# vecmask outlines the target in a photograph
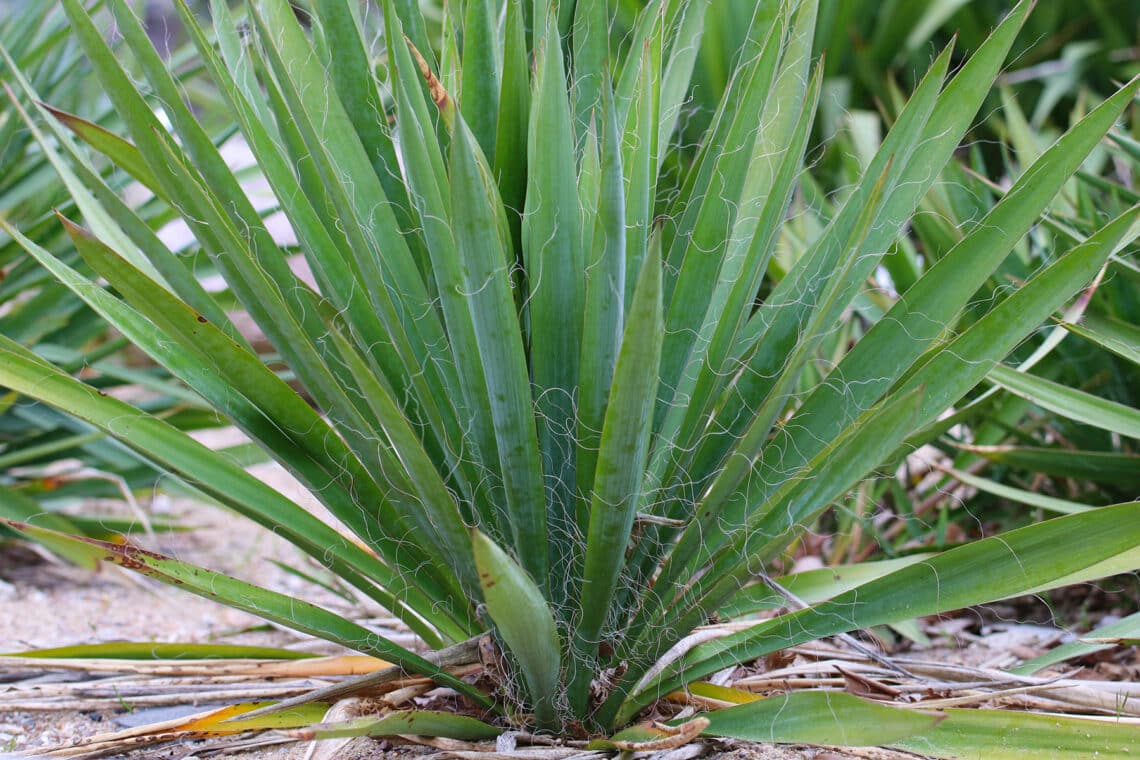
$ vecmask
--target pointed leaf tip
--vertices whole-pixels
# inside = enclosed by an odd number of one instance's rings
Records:
[[[424,78],[433,101],[444,116],[448,116],[453,109],[452,99],[437,76],[431,70],[429,64],[411,40],[405,34],[404,39]]]

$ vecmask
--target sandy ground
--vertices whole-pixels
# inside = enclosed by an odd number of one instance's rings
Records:
[[[21,547],[0,552],[0,651],[11,652],[30,648],[119,641],[199,642],[284,645],[296,642],[296,638],[281,631],[242,632],[262,625],[257,618],[190,594],[171,593],[169,589],[107,565],[95,574],[35,556]],[[159,497],[151,507],[153,514],[169,514],[198,527],[195,531],[157,536],[157,543],[138,536],[139,543],[187,561],[219,570],[283,591],[295,590],[299,582],[270,562],[270,558],[286,560],[298,555],[286,542],[256,525],[221,509],[187,500]],[[100,713],[0,713],[0,751],[24,750],[78,740],[92,734],[127,725],[120,715]],[[300,499],[308,496],[280,470],[269,465],[258,468],[268,480]],[[279,752],[274,757],[288,758],[293,753]]]

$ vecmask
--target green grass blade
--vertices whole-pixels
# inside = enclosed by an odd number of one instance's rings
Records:
[[[552,612],[534,579],[484,533],[474,530],[472,536],[475,559],[488,614],[505,646],[517,661],[528,690],[538,726],[547,729],[557,728],[555,708],[560,692],[560,660],[561,644]]]
[[[74,170],[65,162],[61,160],[60,153],[50,141],[44,139],[39,125],[34,122],[6,81],[4,89],[20,119],[10,119],[14,126],[22,120],[30,132],[41,144],[47,159],[72,194],[75,205],[94,225],[98,225],[120,245],[126,242],[121,230],[108,219],[108,212],[92,197],[92,193],[77,179],[76,174],[93,177],[92,184],[97,187],[105,184],[105,180],[88,162],[78,161]],[[0,54],[13,68],[12,79],[40,112],[47,114],[30,82],[16,68],[5,50],[0,46]],[[163,262],[156,262],[158,266],[144,258],[134,246],[123,245],[124,254],[138,266],[145,269],[161,282],[164,278],[159,269]],[[59,138],[60,143],[75,156],[75,151],[71,140],[64,136],[55,119],[47,115],[44,120]],[[174,278],[175,283],[184,284],[186,280]],[[162,271],[168,273],[172,271],[170,267],[162,267]],[[11,201],[14,210],[18,208],[16,199]]]
[[[303,482],[318,491],[346,524],[366,533],[353,493],[371,492],[369,498],[384,501],[373,479],[335,435],[319,414],[253,354],[236,345],[208,321],[162,290],[81,228],[67,222],[69,234],[88,263],[139,309],[145,321],[17,233],[13,233],[32,255],[154,359],[196,389],[215,408],[229,415],[246,433],[266,446]],[[201,367],[211,365],[219,376],[203,375]],[[334,484],[339,483],[344,492],[340,499]]]
[[[749,579],[750,575],[738,558],[747,557],[752,563],[767,561],[781,550],[793,538],[792,534],[852,487],[890,453],[913,427],[915,417],[922,405],[924,389],[920,387],[896,397],[892,397],[854,423],[805,467],[799,476],[771,495],[767,502],[758,506],[741,531],[732,535],[726,546],[710,556],[713,571],[709,574],[721,587],[719,593],[714,585],[710,595],[716,597],[715,606]]]

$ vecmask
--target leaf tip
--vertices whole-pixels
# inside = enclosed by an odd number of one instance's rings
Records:
[[[442,113],[450,110],[452,102],[448,93],[438,78],[431,70],[426,60],[410,39],[404,34],[404,39],[409,48],[426,82],[433,101]]]

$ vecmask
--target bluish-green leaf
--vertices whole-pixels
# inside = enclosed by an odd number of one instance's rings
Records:
[[[538,725],[548,729],[556,727],[555,709],[560,696],[560,661],[561,643],[551,610],[534,579],[505,552],[483,533],[476,530],[472,534],[475,560],[488,613],[506,648],[515,658],[526,686]]]

